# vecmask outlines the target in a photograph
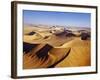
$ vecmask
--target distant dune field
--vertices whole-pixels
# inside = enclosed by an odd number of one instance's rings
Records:
[[[40,68],[44,68],[61,67],[71,67],[86,66],[90,66],[91,64],[91,41],[90,37],[91,37],[89,29],[84,29],[84,28],[81,30],[74,29],[74,31],[70,29],[70,30],[62,28],[49,27],[45,28],[46,27],[32,26],[27,26],[27,24],[24,28],[23,39],[23,68],[25,69]]]

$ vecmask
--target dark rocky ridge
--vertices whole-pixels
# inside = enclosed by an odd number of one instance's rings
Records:
[[[27,34],[28,35],[34,35],[36,32],[33,31]]]
[[[86,40],[90,38],[92,36],[88,33],[81,33],[81,40]]]
[[[58,36],[62,36],[71,37],[76,35],[74,34],[73,34],[71,30],[66,30],[62,32],[54,35]]]

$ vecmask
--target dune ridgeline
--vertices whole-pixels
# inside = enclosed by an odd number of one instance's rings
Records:
[[[90,52],[91,50],[91,34],[89,29],[85,29],[83,28],[79,30],[77,28],[76,30],[72,29],[68,29],[60,27],[46,27],[32,26],[28,26],[28,25],[24,27],[23,42],[23,69],[27,69],[42,68],[52,68],[57,67],[55,68],[62,67],[73,67],[86,66],[90,66],[91,64],[91,56]]]

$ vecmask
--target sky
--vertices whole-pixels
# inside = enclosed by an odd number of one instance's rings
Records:
[[[27,10],[23,10],[23,16],[24,24],[37,24],[50,25],[54,25],[67,26],[82,27],[90,27],[91,25],[90,26],[91,22],[91,14],[89,13],[82,13],[76,12],[78,13],[74,12],[60,12],[46,11],[41,11]]]

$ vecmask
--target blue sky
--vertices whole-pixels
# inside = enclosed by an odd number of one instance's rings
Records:
[[[90,27],[91,25],[90,26],[91,22],[91,14],[89,13],[80,13],[76,12],[78,13],[72,12],[59,12],[45,11],[39,11],[27,10],[23,10],[23,14],[24,24],[41,24],[50,25],[54,25],[69,26],[84,27]]]

